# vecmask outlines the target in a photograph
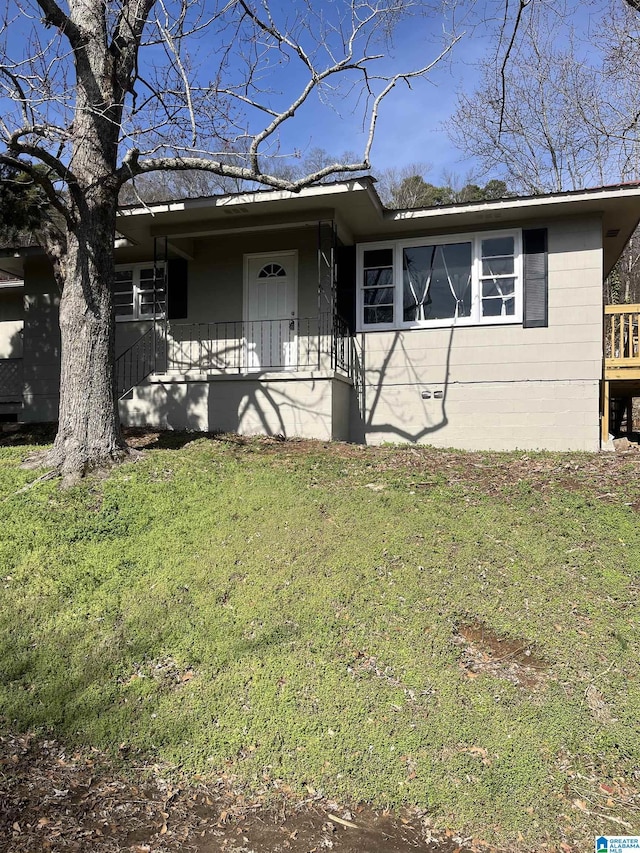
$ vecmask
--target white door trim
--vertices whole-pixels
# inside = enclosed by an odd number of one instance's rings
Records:
[[[278,251],[253,253],[248,253],[243,255],[243,325],[247,325],[250,321],[249,314],[249,276],[250,262],[259,259],[263,259],[267,262],[272,259],[283,258],[293,258],[292,273],[294,297],[294,314],[290,319],[297,320],[299,316],[298,269],[298,250],[296,249]],[[245,354],[245,372],[251,372],[251,368],[247,365],[247,359]],[[280,318],[284,320],[288,318]]]

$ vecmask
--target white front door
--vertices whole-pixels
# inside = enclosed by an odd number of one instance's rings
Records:
[[[248,370],[294,369],[297,361],[297,251],[246,256],[245,267],[246,275],[244,333],[247,348],[246,365]]]

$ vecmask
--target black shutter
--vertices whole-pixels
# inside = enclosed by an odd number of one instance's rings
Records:
[[[530,229],[523,232],[524,270],[524,306],[523,327],[528,328],[548,327],[548,264],[547,229]]]
[[[351,333],[355,332],[356,308],[356,246],[339,246],[336,250],[336,300],[338,313],[345,321]]]
[[[187,261],[181,258],[169,259],[167,263],[167,319],[186,319],[188,315],[188,266]]]

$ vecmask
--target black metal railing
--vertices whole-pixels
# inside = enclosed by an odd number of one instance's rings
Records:
[[[22,400],[23,386],[23,362],[22,358],[6,358],[0,360],[0,402],[17,402]]]
[[[169,371],[206,370],[241,373],[280,370],[335,370],[349,375],[351,346],[348,327],[342,318],[330,313],[324,313],[315,317],[205,323],[171,323],[168,331],[167,348],[167,363]]]
[[[192,371],[210,371],[241,374],[268,371],[332,370],[351,377],[354,363],[353,341],[347,323],[339,315],[324,313],[315,317],[206,323],[170,323],[165,334],[158,328],[150,328],[116,359],[116,395],[121,398],[152,373],[166,371],[181,373]]]
[[[333,339],[332,346],[333,362],[333,369],[351,376],[352,354],[352,338],[346,321],[338,315],[334,315],[333,320]]]
[[[117,357],[115,367],[116,394],[118,399],[122,397],[156,370],[156,330],[152,327],[139,338],[127,349]]]
[[[351,337],[351,358],[350,371],[349,375],[352,381],[359,412],[364,419],[365,415],[365,352],[362,339],[355,335]]]

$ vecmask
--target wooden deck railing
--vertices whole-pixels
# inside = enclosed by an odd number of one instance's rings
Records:
[[[604,345],[605,367],[605,378],[624,378],[630,370],[640,371],[640,352],[639,341],[640,319],[640,304],[605,305]]]

